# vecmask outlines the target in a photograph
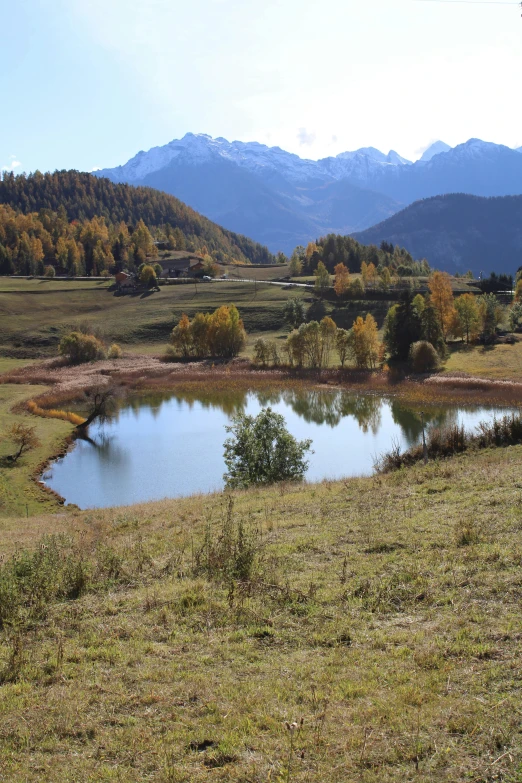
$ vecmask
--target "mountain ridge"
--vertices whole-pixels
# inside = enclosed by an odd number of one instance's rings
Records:
[[[514,274],[522,264],[522,196],[492,197],[488,198],[457,193],[433,197],[418,201],[377,225],[361,232],[354,233],[353,237],[362,244],[379,244],[384,241],[406,248],[414,258],[426,258],[433,267],[453,273],[464,273],[470,268],[476,275],[493,271]]]
[[[282,250],[289,254],[297,244],[305,244],[320,234],[363,231],[379,223],[418,200],[449,193],[465,193],[484,197],[522,194],[522,157],[519,150],[473,138],[453,148],[441,141],[433,143],[416,162],[411,162],[392,150],[386,154],[371,146],[314,161],[258,142],[228,141],[222,137],[214,138],[205,134],[188,133],[183,138],[145,152],[141,151],[122,166],[95,172],[96,177],[105,176],[112,181],[154,187],[180,198],[193,208],[232,231],[246,234],[267,245],[273,251]]]

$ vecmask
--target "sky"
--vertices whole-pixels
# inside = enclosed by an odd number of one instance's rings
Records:
[[[0,126],[0,168],[21,172],[76,168],[87,171],[123,164],[135,154],[192,132],[277,146],[307,158],[316,159],[367,145],[415,159],[437,138],[453,146],[473,137],[517,147],[522,145],[522,110],[520,75],[522,71],[522,18],[517,3],[436,2],[419,0],[189,0],[0,0],[3,33],[0,54],[1,119]]]

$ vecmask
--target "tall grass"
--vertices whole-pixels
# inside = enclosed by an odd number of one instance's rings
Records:
[[[437,459],[449,457],[473,449],[481,449],[491,447],[501,447],[522,444],[522,414],[503,415],[500,419],[494,418],[491,423],[483,422],[479,423],[476,432],[466,432],[463,425],[455,424],[441,428],[435,428],[429,431],[426,441],[426,450],[428,459]],[[377,472],[384,473],[412,465],[423,460],[425,456],[423,445],[419,444],[401,453],[398,445],[394,444],[391,450],[376,459],[374,465]]]
[[[50,408],[44,408],[38,405],[34,400],[27,401],[27,408],[32,414],[47,418],[61,419],[69,422],[75,426],[81,425],[85,422],[84,418],[72,412]]]

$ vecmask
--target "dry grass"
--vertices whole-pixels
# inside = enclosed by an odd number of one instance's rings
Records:
[[[73,514],[66,517],[88,578],[81,597],[53,600],[37,611],[25,603],[17,625],[1,631],[0,775],[11,782],[70,781],[230,781],[234,783],[357,781],[368,783],[423,781],[518,783],[522,777],[520,649],[520,569],[521,447],[458,457],[441,465],[419,466],[389,476],[297,487],[285,486],[236,494],[232,516],[222,494],[125,508]],[[217,542],[229,517],[256,538],[256,566],[246,583],[223,570],[200,568],[206,541]],[[15,530],[0,537],[4,551],[14,551]],[[42,517],[42,531],[52,532],[53,517]],[[47,549],[36,560],[47,574]],[[90,531],[88,539],[74,532],[79,526]],[[19,568],[21,586],[31,572]],[[284,725],[296,721],[294,732]]]
[[[471,376],[478,376],[491,379],[504,380],[522,381],[522,342],[517,342],[513,344],[501,344],[487,347],[461,345],[457,348],[452,349],[451,353],[446,363],[446,372],[450,373],[461,372]]]

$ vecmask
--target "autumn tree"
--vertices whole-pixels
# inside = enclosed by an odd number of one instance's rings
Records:
[[[303,270],[303,261],[301,256],[294,251],[291,257],[289,264],[289,270],[291,277],[297,277],[301,275]]]
[[[344,329],[337,329],[335,341],[336,341],[336,348],[339,359],[342,367],[344,368],[345,362],[349,354],[351,336],[349,331]]]
[[[357,367],[366,369],[375,367],[379,354],[379,345],[377,324],[372,314],[368,314],[364,320],[360,315],[354,323],[351,331],[350,350]]]
[[[184,312],[179,322],[172,331],[171,338],[171,342],[177,354],[182,356],[183,358],[187,358],[191,355],[193,348],[193,340],[190,320]]]
[[[335,276],[334,285],[334,289],[337,296],[341,297],[346,295],[349,289],[350,283],[350,274],[348,268],[342,263],[335,265],[334,272]]]
[[[40,446],[40,442],[36,434],[36,427],[20,423],[15,423],[8,428],[3,439],[13,442],[17,450],[14,454],[9,456],[9,461],[15,463],[23,454]]]
[[[438,315],[443,334],[445,339],[452,322],[454,303],[450,276],[445,272],[436,271],[429,278],[428,285],[430,292],[430,300],[434,307]]]
[[[330,287],[330,275],[326,267],[322,261],[320,261],[314,273],[316,278],[315,283],[315,288],[320,294],[324,294]]]
[[[470,340],[474,341],[478,335],[480,328],[480,314],[476,299],[473,295],[468,293],[460,296],[455,300],[455,306],[456,318],[459,328],[466,337],[466,341],[469,345]]]
[[[157,285],[157,280],[155,271],[153,266],[148,264],[144,264],[140,271],[139,276],[140,282],[148,287],[153,287]]]
[[[136,255],[141,252],[144,260],[147,257],[156,257],[157,253],[157,250],[149,230],[144,221],[140,219],[137,224],[131,236],[131,244],[133,247]]]
[[[380,285],[383,290],[388,290],[391,284],[391,276],[390,271],[388,267],[384,267],[380,274]]]
[[[199,358],[208,355],[215,357],[230,358],[237,355],[244,346],[246,339],[246,335],[243,324],[238,311],[234,305],[220,307],[211,314],[197,313],[192,321],[184,314],[173,330],[171,337],[171,342],[177,355],[187,357],[193,354]]]
[[[200,312],[195,315],[190,324],[192,347],[195,357],[202,358],[209,354],[209,343],[208,338],[210,314]]]
[[[365,287],[369,286],[373,286],[377,278],[377,271],[375,266],[372,262],[368,263],[364,262],[361,265],[361,276],[363,283]]]
[[[203,274],[210,277],[215,278],[219,272],[219,268],[211,256],[208,253],[203,256]]]
[[[86,334],[80,331],[74,331],[67,334],[62,338],[59,348],[60,354],[66,358],[72,364],[79,364],[97,360],[105,357],[105,348],[102,342],[92,334]]]
[[[337,326],[331,317],[326,316],[320,321],[321,345],[321,366],[326,367],[329,365],[331,353],[335,345]]]

